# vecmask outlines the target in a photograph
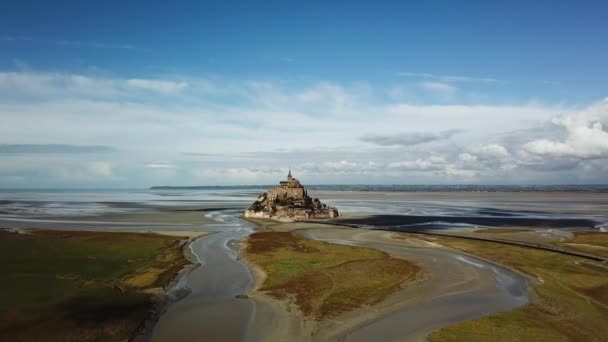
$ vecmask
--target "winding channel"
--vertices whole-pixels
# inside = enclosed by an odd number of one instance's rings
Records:
[[[152,341],[195,341],[203,339],[209,341],[232,341],[261,340],[263,332],[260,328],[271,324],[275,314],[267,304],[248,298],[236,298],[236,296],[250,292],[255,284],[250,272],[246,265],[238,259],[239,246],[237,242],[252,233],[255,229],[251,224],[238,218],[240,211],[226,210],[227,211],[211,212],[205,215],[221,223],[205,226],[214,233],[194,241],[190,246],[192,254],[201,262],[201,266],[193,270],[180,285],[190,293],[185,298],[170,306],[157,323],[153,331]]]
[[[443,249],[436,248],[403,246],[392,240],[391,233],[378,231],[363,231],[336,229],[315,229],[301,232],[305,237],[334,243],[370,247],[385,251],[393,256],[407,259],[420,265],[430,276],[427,280],[409,287],[397,294],[399,303],[388,309],[386,313],[371,320],[359,322],[354,328],[342,329],[334,329],[330,326],[325,328],[331,333],[320,336],[324,339],[347,341],[393,340],[415,341],[423,340],[430,332],[455,323],[469,320],[497,312],[510,310],[527,303],[527,280],[522,276],[502,267],[474,258]]]
[[[305,237],[335,243],[365,246],[380,249],[396,257],[406,258],[422,266],[430,275],[426,280],[408,287],[396,294],[390,307],[381,308],[383,313],[370,318],[363,315],[346,315],[342,318],[354,324],[342,324],[336,320],[323,323],[314,336],[291,336],[299,340],[329,340],[352,341],[395,340],[422,340],[432,331],[454,323],[476,318],[496,312],[509,310],[527,303],[527,281],[523,276],[484,261],[440,248],[404,246],[389,237],[391,233],[376,231],[360,231],[352,229],[325,228],[298,231]],[[240,219],[236,209],[207,213],[208,217],[221,222],[213,225],[205,225],[204,229],[215,232],[191,243],[191,251],[202,265],[191,272],[179,285],[188,295],[170,306],[160,319],[154,329],[152,338],[153,342],[202,340],[215,341],[268,341],[271,331],[276,330],[282,314],[272,305],[260,299],[235,297],[241,294],[246,294],[253,290],[254,282],[248,267],[238,259],[239,241],[256,230],[250,223]]]

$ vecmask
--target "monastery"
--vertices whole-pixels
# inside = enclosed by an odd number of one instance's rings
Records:
[[[333,218],[339,215],[338,210],[334,207],[328,206],[320,202],[318,198],[313,199],[309,197],[306,190],[297,179],[292,177],[290,169],[286,181],[281,181],[277,187],[270,189],[258,196],[257,200],[246,210],[244,216],[248,218],[268,218],[279,219],[283,218],[298,219],[323,218]]]

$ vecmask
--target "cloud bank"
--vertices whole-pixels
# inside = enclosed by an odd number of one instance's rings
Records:
[[[582,159],[604,158],[608,157],[608,98],[582,111],[573,114],[560,116],[556,117],[551,121],[556,128],[564,131],[566,137],[562,140],[537,139],[527,143],[523,146],[523,150],[532,155],[544,157],[553,157],[557,158],[570,157]]]
[[[432,183],[606,183],[608,159],[608,100],[585,106],[544,105],[537,102],[504,104],[459,101],[465,90],[453,92],[452,103],[444,104],[401,100],[390,95],[395,85],[379,85],[367,82],[341,83],[327,81],[313,82],[293,82],[270,80],[242,80],[177,76],[167,77],[116,77],[69,73],[28,71],[0,71],[0,144],[0,187],[41,186],[131,186],[213,184],[272,184],[290,165],[305,183]],[[455,78],[438,80],[436,75],[426,75],[427,82],[485,82]]]
[[[461,132],[461,130],[453,129],[440,132],[418,132],[404,133],[392,135],[368,135],[361,138],[362,141],[382,146],[411,146],[426,143],[448,139],[457,133]]]
[[[85,146],[77,145],[55,144],[0,144],[0,154],[6,153],[11,154],[53,154],[76,153],[96,153],[115,152],[117,149],[107,146]]]

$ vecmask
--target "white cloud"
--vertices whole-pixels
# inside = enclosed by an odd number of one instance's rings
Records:
[[[146,168],[155,169],[173,169],[177,168],[175,165],[163,163],[149,163],[144,165]]]
[[[454,135],[460,132],[460,130],[445,130],[447,131],[433,132],[412,132],[388,135],[374,134],[364,136],[360,139],[363,141],[381,146],[411,146],[426,143],[448,139]]]
[[[411,161],[390,162],[386,167],[390,170],[395,170],[407,172],[409,171],[416,172],[423,172],[428,171],[453,177],[457,179],[466,179],[476,177],[478,176],[478,171],[460,167],[454,162],[450,162],[443,156],[431,156],[427,158],[421,158]]]
[[[507,160],[511,158],[511,155],[504,146],[497,144],[488,144],[484,145],[479,145],[472,148],[471,151],[477,155],[483,157],[487,158],[491,158],[501,160]]]
[[[400,76],[416,78],[428,79],[435,80],[442,82],[470,82],[493,83],[500,81],[494,78],[484,77],[456,76],[452,75],[442,75],[427,73],[400,72],[399,72],[398,75]]]
[[[87,170],[91,176],[96,177],[111,177],[112,175],[112,168],[110,163],[106,162],[99,161],[97,162],[92,162],[88,164],[87,165]]]
[[[80,74],[60,73],[25,71],[19,72],[0,72],[0,89],[19,95],[53,97],[69,97],[82,99],[83,96],[99,98],[104,97],[118,98],[126,96],[134,96],[133,91],[139,91],[143,90],[168,95],[174,94],[182,91],[189,87],[189,83],[182,81],[150,79],[141,79],[137,78],[131,79],[110,78],[92,77]],[[210,87],[202,79],[199,88],[205,86]]]
[[[127,88],[128,87],[140,89],[157,92],[165,94],[173,94],[182,91],[188,87],[188,83],[184,82],[167,81],[161,80],[137,79],[130,79],[126,81]]]
[[[432,156],[425,159],[418,159],[411,161],[406,161],[392,162],[387,165],[389,169],[404,171],[434,171],[444,170],[448,164],[444,157],[436,156]]]
[[[474,178],[479,176],[479,172],[475,170],[466,169],[462,169],[458,168],[453,165],[448,165],[445,170],[445,173],[450,176],[454,176],[458,178]]]
[[[249,82],[187,78],[176,79],[114,78],[64,73],[0,72],[0,143],[16,145],[60,144],[116,147],[118,151],[110,156],[97,154],[54,174],[56,179],[80,179],[88,181],[103,178],[141,182],[156,182],[160,174],[184,183],[259,183],[274,183],[284,172],[275,172],[290,165],[302,167],[302,173],[321,182],[328,180],[356,182],[410,182],[413,176],[421,182],[432,182],[439,176],[445,181],[472,178],[502,181],[510,169],[519,166],[552,172],[579,167],[589,173],[600,173],[600,163],[548,163],[547,158],[567,157],[598,158],[605,155],[603,142],[608,121],[604,109],[577,110],[534,103],[517,105],[465,104],[448,105],[393,101],[375,97],[376,91],[372,85],[363,83],[347,84],[316,82],[305,85],[295,85],[284,82]],[[3,179],[41,178],[34,170],[45,166],[43,160],[34,165],[21,159],[14,162],[28,167],[2,174]],[[531,129],[551,120],[556,113],[563,113],[554,123],[563,131],[563,137],[541,130],[530,135]],[[501,140],[501,135],[522,131],[522,137],[508,142]],[[383,143],[363,144],[360,139],[367,136],[380,137]],[[186,155],[182,152],[199,152],[213,157]],[[60,159],[54,159],[53,169],[60,170]],[[170,101],[157,101],[163,95],[171,95]],[[85,165],[107,158],[106,164]],[[0,164],[4,166],[10,163],[3,154]],[[419,141],[434,142],[428,145],[414,144]],[[538,141],[552,143],[541,148]],[[527,150],[525,155],[511,151]],[[531,142],[524,149],[521,142]]]
[[[286,175],[286,170],[278,168],[264,167],[257,168],[243,167],[216,167],[214,168],[210,168],[196,169],[191,171],[194,180],[198,182],[203,182],[210,185],[219,184],[272,184],[276,183],[278,179],[283,179]]]
[[[467,163],[472,162],[476,162],[478,158],[476,156],[469,153],[463,153],[459,154],[459,159],[464,162]]]
[[[495,172],[499,170],[509,171],[517,167],[517,163],[509,151],[502,145],[494,143],[484,144],[476,145],[467,149],[467,151],[459,154],[458,157],[458,164],[469,170],[476,170],[470,174],[478,175],[481,171],[486,172]]]
[[[449,98],[453,97],[457,90],[457,88],[447,83],[431,81],[420,82],[419,86],[423,89],[436,94],[444,97]]]
[[[555,126],[565,131],[565,139],[561,140],[539,139],[534,140],[527,143],[522,146],[522,150],[526,153],[539,156],[550,157],[572,157],[584,159],[601,158],[608,157],[608,98],[588,108],[578,112],[554,118],[552,122]]]

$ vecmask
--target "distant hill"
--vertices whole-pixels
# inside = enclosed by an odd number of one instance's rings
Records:
[[[148,189],[155,190],[212,190],[235,189],[265,189],[272,186],[270,185],[236,185],[232,186],[153,186]]]

